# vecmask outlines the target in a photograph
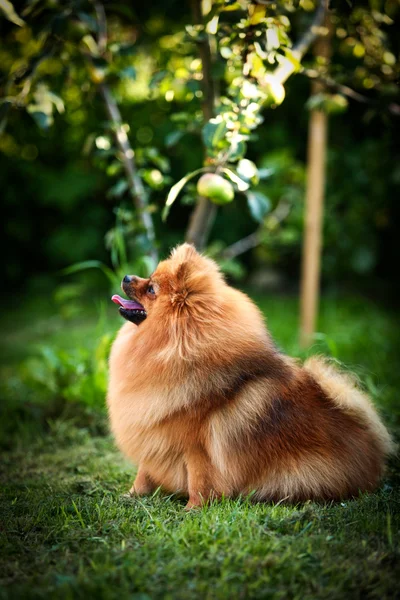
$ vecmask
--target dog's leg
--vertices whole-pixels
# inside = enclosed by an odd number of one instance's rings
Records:
[[[139,465],[138,471],[133,485],[129,492],[131,496],[137,495],[141,496],[143,495],[147,495],[153,492],[157,487],[154,481],[151,477],[149,473],[143,465]]]
[[[219,496],[213,488],[212,481],[212,477],[213,467],[205,450],[199,446],[190,449],[186,456],[186,461],[188,477],[188,484],[189,500],[184,510],[188,510],[198,507]]]

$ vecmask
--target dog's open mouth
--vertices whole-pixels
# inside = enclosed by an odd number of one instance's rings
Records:
[[[138,325],[146,319],[147,314],[144,308],[141,304],[136,301],[130,300],[125,299],[118,295],[113,295],[111,299],[114,303],[118,305],[121,316],[137,325]]]

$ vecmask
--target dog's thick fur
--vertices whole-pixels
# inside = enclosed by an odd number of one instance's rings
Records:
[[[148,494],[159,486],[173,492],[181,492],[189,497],[188,508],[199,505],[213,497],[245,495],[252,492],[257,500],[279,500],[334,499],[345,498],[376,487],[383,472],[385,459],[392,449],[391,439],[367,396],[359,390],[351,378],[321,358],[311,358],[302,366],[279,352],[274,346],[259,310],[247,296],[227,285],[214,262],[198,253],[192,246],[184,244],[173,251],[169,259],[160,263],[150,279],[133,278],[125,292],[144,306],[148,317],[138,326],[128,322],[121,328],[111,351],[108,403],[111,426],[119,447],[139,468],[131,493]],[[151,282],[155,293],[147,292]]]

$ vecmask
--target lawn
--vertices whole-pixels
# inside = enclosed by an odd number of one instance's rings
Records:
[[[9,315],[3,320],[1,446],[0,598],[81,598],[145,600],[151,598],[190,599],[205,598],[332,599],[371,598],[382,599],[399,597],[400,464],[394,459],[379,491],[354,500],[327,505],[307,503],[296,506],[253,504],[248,500],[227,500],[187,515],[182,500],[157,492],[151,497],[135,500],[124,496],[134,477],[134,468],[117,452],[107,430],[104,406],[104,364],[111,337],[119,323],[116,313],[91,307],[69,321],[38,308]],[[395,315],[363,298],[326,297],[323,301],[317,341],[307,353],[331,354],[353,369],[374,398],[388,426],[396,433],[400,424],[400,372],[397,349],[398,329]],[[268,317],[268,324],[279,345],[290,354],[304,357],[297,344],[297,301],[290,297],[255,298]]]

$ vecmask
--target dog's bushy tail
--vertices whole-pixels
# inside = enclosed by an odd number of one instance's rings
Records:
[[[313,356],[306,361],[303,368],[310,373],[318,383],[330,399],[336,404],[338,408],[351,416],[361,425],[368,428],[370,432],[381,451],[383,456],[388,456],[396,451],[396,447],[389,433],[383,424],[371,400],[367,394],[360,389],[356,377],[342,371],[336,362],[321,357]]]

